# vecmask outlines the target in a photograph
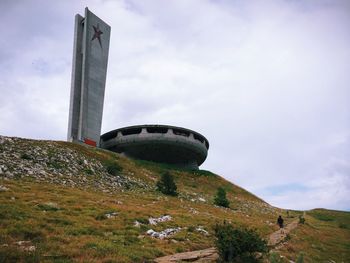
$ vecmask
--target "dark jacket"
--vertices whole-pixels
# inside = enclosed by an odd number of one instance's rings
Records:
[[[281,216],[279,216],[277,222],[278,224],[282,229],[284,221]]]

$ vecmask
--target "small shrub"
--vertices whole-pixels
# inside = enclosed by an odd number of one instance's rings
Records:
[[[296,263],[304,263],[304,254],[302,251],[298,256],[297,261],[296,259]]]
[[[54,160],[52,160],[48,162],[48,165],[55,169],[57,169],[57,170],[62,168],[62,164]]]
[[[217,190],[216,196],[214,198],[214,204],[219,206],[226,207],[228,208],[229,206],[229,201],[226,197],[226,191],[221,187],[220,186]]]
[[[115,176],[119,174],[122,170],[122,168],[119,164],[112,160],[111,160],[104,162],[104,165],[106,169],[109,174]]]
[[[136,218],[135,221],[137,221],[142,224],[148,224],[149,222],[150,221],[146,218]]]
[[[343,223],[339,223],[339,228],[346,229],[348,229],[348,226],[347,225]]]
[[[285,241],[287,241],[291,240],[291,238],[290,234],[287,234],[285,238]]]
[[[271,253],[269,258],[269,262],[272,263],[282,263],[286,262],[284,260],[278,253],[274,252],[275,253]]]
[[[30,160],[32,159],[31,156],[26,153],[22,153],[24,154],[21,154],[21,159]]]
[[[176,247],[175,251],[177,252],[175,253],[180,253],[184,252],[184,249],[181,247]]]
[[[86,169],[84,170],[87,175],[93,175],[93,171],[90,169]]]
[[[169,173],[167,172],[165,172],[161,174],[161,177],[159,181],[157,182],[156,186],[158,191],[162,192],[162,193],[167,195],[176,196],[178,195],[177,191],[177,187],[174,180],[173,176]]]
[[[193,226],[189,226],[187,230],[189,232],[194,232],[196,228]]]
[[[107,215],[106,217],[105,213],[101,214],[97,214],[99,215],[95,216],[95,219],[99,221],[107,219]]]
[[[231,262],[235,261],[250,262],[257,262],[254,255],[256,252],[260,252],[264,253],[268,251],[267,246],[267,242],[261,238],[255,230],[242,228],[236,228],[229,224],[224,223],[220,225],[216,225],[214,229],[215,231],[216,240],[215,244],[218,251],[221,262]]]
[[[305,222],[305,218],[304,217],[300,215],[299,218],[299,224],[304,224]]]

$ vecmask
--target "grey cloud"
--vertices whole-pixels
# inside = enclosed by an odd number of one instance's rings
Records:
[[[348,209],[345,203],[349,203],[350,108],[349,104],[350,32],[349,1],[224,1],[97,1],[33,1],[1,1],[0,9],[8,11],[0,18],[2,24],[11,25],[12,29],[2,33],[0,57],[0,90],[8,96],[0,98],[0,134],[63,140],[66,136],[72,55],[74,14],[80,12],[87,6],[112,26],[112,33],[103,122],[103,131],[134,124],[161,123],[183,126],[199,131],[209,139],[211,146],[208,159],[202,167],[213,171],[259,195],[274,205],[296,208],[311,208],[317,206],[339,209]],[[306,188],[288,189],[280,185],[302,185]],[[277,193],[266,191],[274,187],[282,189]]]

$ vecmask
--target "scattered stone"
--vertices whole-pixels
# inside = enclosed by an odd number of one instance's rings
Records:
[[[113,234],[113,232],[104,232],[104,234],[103,232],[104,236],[109,237],[107,236],[112,236]]]
[[[195,209],[191,207],[190,206],[189,212],[193,214],[199,214],[199,212]]]
[[[141,223],[136,220],[134,223],[134,227],[136,227],[140,228],[141,224]]]
[[[116,212],[113,212],[105,214],[105,217],[108,219],[112,219],[113,217],[113,219],[117,217],[118,213]]]
[[[23,251],[30,252],[34,252],[36,249],[37,248],[33,245],[32,245],[31,241],[18,241],[14,243],[15,245],[19,246],[19,248]]]
[[[0,185],[0,192],[4,192],[9,191],[9,190],[10,189],[5,186]]]
[[[200,197],[200,198],[197,199],[201,202],[206,202],[206,199]]]
[[[200,226],[196,228],[196,231],[203,234],[207,236],[209,235],[209,232],[202,228],[204,227]]]
[[[149,220],[149,224],[154,225],[156,225],[161,222],[171,221],[172,219],[173,218],[169,215],[165,215],[163,216],[162,216],[158,218],[152,218],[152,217],[147,220]]]
[[[110,176],[105,167],[99,160],[86,155],[82,152],[78,150],[72,149],[58,142],[50,141],[45,142],[0,136],[0,143],[1,147],[0,154],[0,178],[6,180],[16,178],[28,177],[40,182],[47,182],[61,185],[86,189],[93,189],[107,193],[111,193],[117,190],[123,192],[126,187],[129,192],[137,188],[148,189],[153,190],[154,186],[147,183],[140,179],[128,175],[129,171],[122,172],[117,176]],[[90,171],[91,174],[87,175],[86,171]],[[30,155],[30,158],[25,157]]]
[[[166,238],[171,235],[173,235],[180,231],[182,229],[179,227],[175,228],[169,228],[159,232],[154,231],[153,229],[149,229],[146,233],[146,234],[151,236],[152,237],[157,238],[162,240],[162,239]]]

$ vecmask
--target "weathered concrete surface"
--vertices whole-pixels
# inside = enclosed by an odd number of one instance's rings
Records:
[[[85,18],[76,14],[75,23],[74,50],[73,55],[73,65],[70,104],[68,132],[68,141],[94,141],[98,147],[101,130],[104,97],[108,58],[110,34],[112,28],[86,8],[85,11]]]
[[[176,165],[180,167],[196,169],[204,162],[207,156],[209,145],[208,140],[202,135],[194,131],[180,127],[164,125],[139,125],[135,126],[126,127],[111,131],[101,136],[101,147],[113,151],[124,154],[132,158],[145,160]]]

